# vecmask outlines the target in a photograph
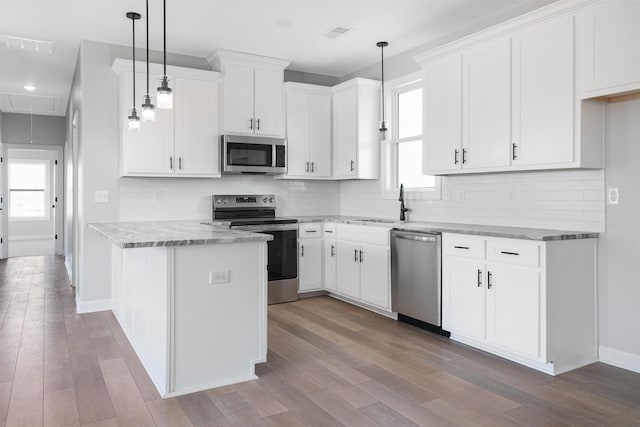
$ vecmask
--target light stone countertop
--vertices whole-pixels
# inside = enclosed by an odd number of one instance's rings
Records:
[[[122,222],[90,223],[89,227],[110,240],[119,247],[124,248],[167,246],[177,246],[215,244],[226,244],[250,242],[265,242],[273,239],[272,235],[254,233],[229,229],[229,223],[224,221],[214,222],[213,225],[203,224],[203,221],[194,221],[156,221]]]
[[[305,216],[297,218],[300,223],[329,222],[386,227],[410,231],[440,232],[455,233],[527,240],[544,241],[597,238],[599,233],[593,232],[567,231],[559,230],[527,228],[481,225],[414,221],[408,221],[402,222],[398,220],[349,216]]]

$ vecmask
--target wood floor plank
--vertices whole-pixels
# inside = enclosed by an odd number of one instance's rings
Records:
[[[225,417],[210,399],[206,392],[199,392],[175,398],[179,401],[181,407],[194,427],[215,426],[223,426],[228,425]]]
[[[406,418],[391,408],[379,402],[360,408],[360,411],[371,419],[383,426],[406,427],[415,427],[418,425]]]
[[[79,426],[79,417],[76,400],[75,389],[73,388],[64,389],[47,392],[44,395],[44,427],[72,427]]]
[[[211,395],[209,396],[213,403],[220,411],[231,425],[236,425],[240,426],[244,425],[249,426],[267,426],[267,424],[249,404],[243,399],[241,395],[234,391],[228,393]]]
[[[0,426],[4,426],[6,421],[12,386],[12,382],[4,382],[0,384]]]
[[[253,408],[261,417],[267,417],[281,413],[287,412],[287,408],[271,395],[256,381],[251,381],[237,385],[237,391]]]
[[[159,400],[148,402],[146,404],[157,427],[193,427],[193,425],[183,410],[178,400],[176,399],[168,399],[164,400]]]
[[[118,423],[121,427],[142,427],[155,425],[142,397],[139,392],[126,364],[122,358],[105,360],[99,362],[104,379],[116,416]]]

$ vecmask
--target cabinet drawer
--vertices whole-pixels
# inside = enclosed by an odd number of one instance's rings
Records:
[[[323,237],[328,238],[335,239],[337,235],[337,225],[333,223],[324,223],[322,227],[322,231]]]
[[[388,246],[389,242],[389,228],[373,226],[369,226],[345,224],[339,224],[337,227],[338,240],[347,240],[357,242],[363,244],[368,244]]]
[[[444,234],[442,239],[443,243],[443,253],[450,255],[478,259],[485,259],[485,245],[486,239],[482,237],[452,234]]]
[[[299,224],[299,238],[322,238],[322,223],[310,223],[308,224]]]
[[[533,243],[509,239],[487,239],[487,260],[522,266],[536,267],[540,267],[540,258],[541,248],[539,243]]]

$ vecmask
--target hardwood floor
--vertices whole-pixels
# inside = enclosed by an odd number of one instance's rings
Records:
[[[335,426],[450,426],[640,426],[640,375],[598,363],[554,378],[327,297],[314,298],[269,307],[269,361],[257,367],[259,380],[162,401],[111,313],[75,314],[74,292],[69,286],[61,257],[25,257],[0,261],[0,425],[15,426]]]

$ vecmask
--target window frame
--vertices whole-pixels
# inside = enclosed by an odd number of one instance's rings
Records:
[[[26,159],[9,159],[7,163],[7,182],[8,196],[7,217],[9,222],[22,222],[43,221],[47,221],[51,220],[51,210],[48,208],[51,203],[51,160],[47,159]],[[45,167],[44,200],[43,204],[45,214],[42,216],[20,216],[12,215],[11,201],[12,195],[12,191],[42,191],[38,189],[11,189],[11,164],[43,164]]]
[[[396,199],[399,193],[398,170],[398,144],[419,140],[423,140],[424,128],[421,134],[409,137],[399,138],[398,120],[399,110],[399,95],[422,87],[423,76],[422,72],[416,72],[399,78],[385,82],[385,115],[389,118],[387,126],[388,130],[385,138],[381,141],[382,157],[381,161],[382,175],[382,199]],[[434,176],[434,187],[421,187],[405,188],[406,199],[423,200],[441,200],[441,180],[440,176]]]

